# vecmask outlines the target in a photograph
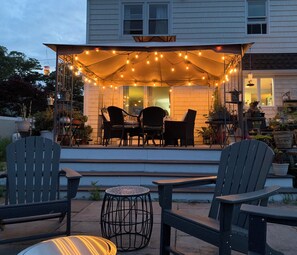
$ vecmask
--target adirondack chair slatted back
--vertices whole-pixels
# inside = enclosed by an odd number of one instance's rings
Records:
[[[247,140],[240,143],[235,143],[227,147],[222,151],[218,173],[217,181],[214,193],[214,197],[209,214],[210,218],[218,219],[219,215],[219,202],[214,198],[222,195],[239,194],[262,189],[265,186],[266,178],[269,172],[274,155],[274,153],[271,148],[264,143],[256,140]],[[247,217],[239,213],[239,207],[234,209],[233,213],[233,224],[243,227],[247,227]]]
[[[6,204],[18,204],[49,201],[55,200],[59,198],[59,174],[60,146],[52,141],[52,140],[41,137],[36,137],[32,136],[17,141],[7,146],[7,175],[8,173],[7,181],[8,191],[6,199]]]

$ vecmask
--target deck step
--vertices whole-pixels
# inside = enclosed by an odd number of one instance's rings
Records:
[[[62,148],[61,168],[66,167],[71,168],[77,171],[82,175],[77,198],[89,198],[92,192],[99,192],[102,196],[106,188],[117,186],[130,185],[139,185],[151,188],[152,199],[158,199],[157,188],[152,182],[155,180],[160,180],[180,178],[201,177],[217,175],[221,150],[215,149],[216,150],[191,148],[126,148],[122,147],[110,148],[85,148],[74,148]],[[176,200],[210,201],[213,195],[214,185],[188,189],[178,189],[174,196]],[[278,185],[282,187],[282,192],[288,194],[296,192],[288,189],[293,187],[292,176],[277,176],[270,174],[265,185]]]

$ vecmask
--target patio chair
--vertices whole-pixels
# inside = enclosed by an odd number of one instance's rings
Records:
[[[137,116],[132,115],[125,111],[125,110],[115,106],[110,106],[107,108],[110,120],[110,131],[113,132],[121,132],[121,134],[119,146],[121,146],[123,139],[126,144],[128,141],[128,133],[131,137],[132,135],[134,136],[139,134],[139,123],[138,121]],[[137,120],[133,122],[127,121],[125,121],[124,117],[126,116],[131,117],[136,119]]]
[[[248,246],[248,254],[253,255],[251,254],[258,255],[263,255],[268,254],[266,242],[267,222],[278,224],[293,226],[297,226],[297,210],[292,210],[277,208],[272,208],[243,204],[241,207],[241,211],[247,213],[249,216],[249,223]]]
[[[164,255],[169,253],[180,254],[170,245],[171,239],[171,228],[174,228],[218,247],[220,255],[231,255],[231,249],[246,253],[248,244],[247,237],[247,222],[245,216],[239,214],[240,204],[252,202],[256,204],[266,205],[268,201],[268,196],[273,194],[280,188],[275,186],[264,188],[266,177],[270,169],[274,154],[271,148],[266,144],[260,141],[254,140],[244,140],[226,147],[222,150],[218,172],[217,176],[171,180],[157,180],[152,182],[158,185],[159,199],[159,203],[161,207],[161,229],[160,254]],[[208,217],[195,214],[195,212],[187,213],[172,208],[173,189],[213,184],[216,183],[212,202]],[[271,254],[275,254],[272,249],[268,248]]]
[[[6,149],[7,172],[0,175],[0,178],[6,178],[6,182],[5,205],[0,205],[0,226],[4,231],[1,235],[0,244],[33,239],[46,238],[59,235],[70,235],[71,231],[71,199],[75,198],[81,175],[70,169],[65,169],[59,170],[60,152],[60,145],[47,138],[30,136],[32,137],[23,138],[15,142],[8,145]],[[66,229],[62,231],[51,232],[4,239],[5,231],[4,226],[8,224],[14,224],[54,218],[59,218],[61,223],[66,215]],[[60,195],[60,176],[65,176],[67,180],[67,193],[65,198]]]
[[[151,106],[146,108],[145,108],[140,112],[139,117],[141,125],[141,132],[143,143],[143,147],[150,140],[152,140],[154,144],[156,146],[155,139],[159,139],[161,146],[163,143],[163,121],[166,114],[166,113],[162,108],[155,106]]]
[[[111,142],[109,141],[113,138],[116,138],[121,139],[122,137],[122,130],[112,130],[111,127],[110,118],[108,112],[106,108],[102,108],[101,110],[103,122],[103,140],[102,144],[106,146]]]
[[[182,121],[176,121],[166,120],[165,123],[165,131],[164,135],[165,145],[178,145],[178,140],[180,140],[180,146],[185,146],[190,145],[194,146],[194,130],[196,114],[198,112],[194,111],[196,110],[188,109],[187,113]]]

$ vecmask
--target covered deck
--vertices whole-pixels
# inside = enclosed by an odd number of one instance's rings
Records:
[[[64,131],[64,124],[58,121],[66,115],[72,118],[73,108],[73,76],[82,75],[85,81],[84,108],[84,115],[88,116],[88,123],[93,129],[91,144],[102,144],[101,129],[101,108],[113,105],[131,111],[131,105],[124,103],[124,87],[165,88],[169,88],[169,104],[170,118],[174,120],[180,120],[188,108],[192,108],[198,112],[195,124],[195,144],[202,143],[197,133],[199,128],[207,125],[205,117],[214,107],[214,93],[216,89],[219,103],[234,114],[240,130],[240,135],[242,135],[243,126],[242,75],[241,61],[244,54],[252,43],[243,42],[228,44],[224,43],[208,44],[173,42],[136,42],[132,43],[109,43],[94,45],[45,44],[56,52],[57,83],[54,103],[55,115],[55,136],[57,140]],[[142,108],[155,104],[147,96],[142,103]],[[234,101],[230,94],[234,91],[238,93],[238,100]],[[221,119],[223,127],[227,125],[226,116]],[[71,140],[69,145],[73,145]]]

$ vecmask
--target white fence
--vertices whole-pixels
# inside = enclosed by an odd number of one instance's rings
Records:
[[[3,137],[12,138],[12,135],[17,132],[16,123],[14,122],[21,120],[21,118],[15,117],[10,117],[0,116],[0,138],[5,138]]]

